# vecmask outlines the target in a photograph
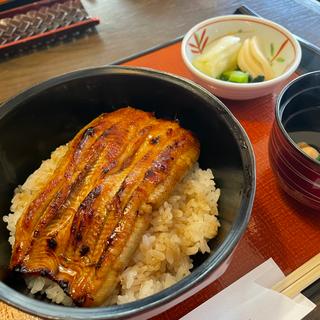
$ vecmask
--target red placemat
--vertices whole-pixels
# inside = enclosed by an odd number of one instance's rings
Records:
[[[234,255],[230,266],[223,276],[209,286],[179,305],[153,319],[178,319],[264,261],[272,257],[286,275],[291,272],[320,251],[320,213],[312,211],[301,206],[281,191],[271,170],[268,155],[268,141],[274,117],[275,94],[257,99],[245,101],[236,101],[222,100],[240,122],[246,131],[252,143],[256,157],[257,181],[256,195],[251,218],[246,232],[239,244]],[[192,79],[192,75],[184,65],[180,53],[180,42],[123,63],[126,65],[147,67],[164,71]]]

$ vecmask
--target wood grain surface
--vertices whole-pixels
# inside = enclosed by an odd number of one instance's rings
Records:
[[[140,1],[120,0],[98,1],[83,2],[92,16],[100,16],[102,23],[98,28],[97,33],[71,43],[62,44],[54,47],[5,61],[0,64],[0,101],[10,97],[26,87],[59,74],[80,68],[96,65],[102,65],[176,37],[185,32],[194,24],[199,21],[214,15],[231,13],[240,5],[240,1]],[[267,157],[267,139],[273,117],[273,109],[274,95],[250,103],[242,102],[237,103],[225,102],[245,127],[253,144],[257,159],[257,172],[258,186],[253,216],[245,236],[240,243],[229,269],[223,277],[180,305],[154,318],[154,320],[177,319],[211,297],[225,287],[271,256],[275,259],[285,273],[289,273],[319,251],[319,230],[320,224],[319,215],[313,214],[294,204],[279,190],[271,173]],[[320,40],[317,27],[320,15],[319,5],[312,1],[257,1],[242,1],[262,15],[284,25],[298,35],[320,46]],[[179,56],[179,45],[175,45],[135,60],[128,64],[152,67],[190,77]],[[0,303],[0,319],[34,320],[39,319]],[[272,205],[269,200],[270,190],[275,190]],[[319,312],[315,314],[314,319],[320,319]],[[262,112],[255,112],[258,106]]]
[[[225,14],[232,14],[240,5],[245,4],[262,16],[273,20],[281,24],[296,34],[315,44],[320,46],[319,28],[320,7],[317,1],[313,0],[224,0],[200,0],[196,1],[174,0],[82,0],[83,4],[92,17],[98,16],[101,20],[101,24],[97,27],[95,32],[76,40],[56,45],[0,62],[0,102],[35,84],[55,76],[78,69],[108,64],[113,61],[172,39],[185,33],[194,25],[200,21],[213,16]]]

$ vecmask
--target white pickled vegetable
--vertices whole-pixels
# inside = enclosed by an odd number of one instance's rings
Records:
[[[255,36],[253,37],[252,37],[250,42],[251,52],[255,59],[259,62],[262,67],[266,81],[267,80],[274,78],[274,73],[271,67],[271,65],[261,50],[259,44],[258,45],[258,40],[256,36]]]
[[[204,53],[193,60],[193,65],[201,71],[210,76],[216,78],[220,76],[224,71],[230,70],[234,70],[237,66],[237,58],[239,51],[241,47],[241,42],[239,37],[233,36],[226,36],[215,41],[206,49]]]
[[[243,45],[239,52],[238,58],[237,62],[240,69],[243,71],[247,72],[254,78],[261,75],[265,77],[265,81],[274,78],[274,73],[272,69],[269,61],[267,60],[259,46],[257,38],[255,36],[245,40]]]
[[[251,56],[250,43],[250,39],[246,39],[243,44],[238,56],[238,65],[241,70],[247,72],[254,78],[255,78],[260,75],[264,75],[263,70],[260,64],[252,57]]]

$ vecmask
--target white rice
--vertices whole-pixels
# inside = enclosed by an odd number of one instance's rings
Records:
[[[130,264],[120,276],[119,288],[112,298],[112,303],[121,304],[143,298],[160,291],[172,285],[190,273],[193,266],[191,256],[199,252],[205,253],[210,251],[207,241],[216,236],[219,227],[217,203],[221,191],[215,188],[212,171],[210,169],[204,170],[195,165],[188,175],[178,184],[169,199],[157,210],[152,213],[151,226],[143,237],[140,245],[133,257]],[[53,173],[59,162],[68,149],[67,145],[58,147],[52,154],[51,158],[43,162],[39,169],[29,176],[25,183],[17,188],[12,200],[11,213],[3,218],[10,232],[9,242],[13,246],[14,240],[16,223],[25,209]],[[72,301],[63,291],[57,283],[42,277],[29,276],[25,279],[31,294],[40,293],[44,294],[55,303],[71,305]]]

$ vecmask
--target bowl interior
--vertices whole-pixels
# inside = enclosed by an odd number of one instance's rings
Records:
[[[202,54],[211,43],[220,38],[227,35],[233,35],[241,38],[241,40],[255,36],[259,39],[260,46],[267,58],[271,63],[272,69],[277,77],[287,71],[294,63],[297,57],[296,47],[291,38],[278,26],[263,19],[254,18],[249,16],[228,16],[210,19],[201,23],[190,31],[186,37],[185,48],[185,53],[187,58],[191,63],[198,55]]]
[[[208,255],[197,255],[194,260],[195,270],[207,262],[204,273],[218,265],[224,257],[217,258],[218,251],[223,250],[229,255],[245,228],[250,214],[254,192],[254,161],[249,141],[242,130],[218,100],[191,84],[156,72],[111,67],[81,71],[61,78],[51,80],[28,91],[8,102],[0,111],[0,177],[0,211],[3,216],[8,213],[14,189],[26,179],[56,147],[69,141],[81,127],[103,112],[109,112],[123,106],[131,106],[153,112],[159,117],[179,120],[182,126],[191,130],[199,137],[201,145],[200,166],[204,168],[212,168],[216,183],[222,190],[219,206],[221,225],[218,237],[209,243],[213,251]],[[7,241],[8,233],[1,218],[0,226],[1,230],[0,241],[1,251],[0,258],[1,266],[5,270],[9,262],[10,248]],[[20,285],[16,279],[7,278],[4,271],[0,279],[16,290]],[[168,292],[167,296],[174,294],[173,290]],[[191,277],[189,282],[197,281]]]
[[[320,150],[320,71],[301,76],[288,85],[280,96],[278,103],[277,117],[285,134],[295,143],[302,142],[306,142]]]

